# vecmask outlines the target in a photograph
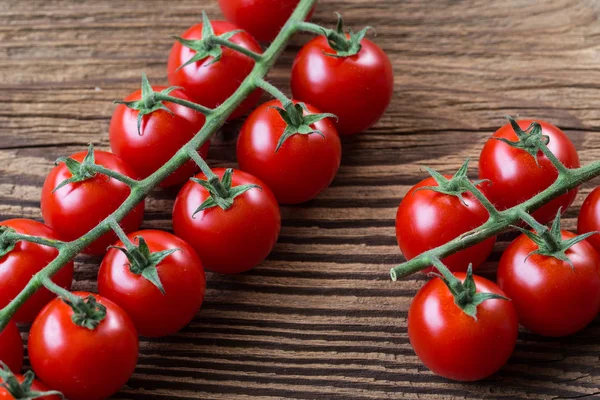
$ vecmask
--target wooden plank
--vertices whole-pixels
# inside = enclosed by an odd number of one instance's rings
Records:
[[[594,0],[510,0],[499,2],[484,0],[370,0],[322,0],[314,18],[317,23],[334,24],[334,11],[341,11],[350,26],[374,25],[378,34],[374,40],[387,51],[394,65],[396,87],[392,105],[379,124],[366,134],[344,139],[342,168],[331,188],[310,203],[282,209],[284,220],[280,243],[265,263],[249,273],[237,276],[209,275],[206,304],[191,325],[176,335],[161,340],[143,340],[137,373],[116,399],[382,399],[502,398],[507,399],[600,398],[600,370],[598,366],[600,320],[570,339],[547,339],[522,331],[514,356],[502,371],[480,384],[458,384],[428,373],[413,353],[406,334],[406,315],[410,300],[425,280],[421,274],[393,284],[388,278],[388,267],[403,260],[394,240],[395,208],[406,191],[423,177],[424,164],[450,173],[471,156],[473,176],[481,146],[507,114],[546,119],[565,129],[576,145],[584,164],[600,157],[600,102],[599,89],[600,3]],[[164,84],[167,55],[174,36],[199,20],[202,7],[213,17],[221,16],[215,1],[182,0],[178,1],[6,0],[0,3],[0,218],[27,217],[40,219],[39,198],[41,184],[56,157],[83,149],[88,142],[108,148],[107,130],[115,99],[122,98],[139,85],[140,71],[145,71],[153,83]],[[170,230],[174,191],[158,191],[149,199],[144,227]],[[213,140],[210,165],[235,165],[235,136],[240,122],[233,122]],[[307,36],[296,37],[269,78],[288,92],[289,66]],[[77,261],[76,289],[94,290],[98,259],[83,256]],[[483,275],[492,279],[501,252],[515,235],[502,235],[489,261],[483,267]],[[578,208],[592,186],[587,184],[566,216],[566,227],[573,230]]]

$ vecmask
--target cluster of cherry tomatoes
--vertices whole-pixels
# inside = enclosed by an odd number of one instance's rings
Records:
[[[354,56],[338,56],[326,37],[316,37],[302,48],[294,63],[291,81],[294,100],[285,105],[277,99],[260,105],[245,120],[238,139],[237,152],[240,170],[213,169],[220,183],[217,191],[204,172],[189,180],[198,167],[191,160],[161,182],[162,186],[182,185],[173,208],[173,234],[157,230],[138,230],[143,220],[144,202],[140,203],[120,221],[121,240],[112,232],[105,234],[82,251],[87,254],[104,255],[98,274],[98,294],[75,292],[79,298],[58,298],[44,287],[27,300],[0,335],[0,359],[16,374],[22,370],[23,345],[15,323],[32,323],[27,348],[31,366],[44,385],[61,392],[71,400],[91,400],[107,398],[125,384],[135,370],[138,354],[138,335],[156,337],[171,334],[183,328],[202,306],[205,290],[205,268],[221,273],[237,273],[249,270],[266,258],[278,239],[281,222],[279,204],[294,204],[309,201],[330,185],[339,168],[341,156],[340,135],[358,133],[372,126],[383,114],[392,96],[393,82],[391,63],[383,51],[368,39],[362,39]],[[109,129],[111,152],[93,150],[77,153],[61,160],[48,175],[42,188],[41,207],[44,223],[23,219],[6,220],[0,224],[19,233],[70,242],[82,237],[121,206],[132,190],[128,183],[88,168],[91,163],[135,180],[145,179],[162,166],[205,125],[204,114],[171,102],[147,102],[142,89],[132,93],[114,110]],[[219,1],[224,13],[230,21],[211,21],[192,26],[174,44],[168,57],[167,80],[177,88],[153,87],[148,89],[214,109],[232,95],[255,66],[254,58],[230,48],[200,41],[206,33],[223,38],[258,55],[263,51],[253,35],[262,40],[272,40],[296,6],[299,0]],[[56,248],[21,240],[0,259],[0,307],[5,306],[23,290],[30,278],[59,255]],[[68,290],[71,286],[74,265],[71,261],[51,279],[57,286]],[[257,88],[229,118],[240,117],[255,107],[262,93]],[[198,152],[204,159],[209,150],[208,141]],[[8,390],[0,388],[0,398],[12,398]],[[45,386],[36,381],[34,390],[43,391]],[[314,118],[322,111],[330,114]],[[51,394],[44,399],[59,398]]]
[[[494,373],[504,365],[512,353],[516,343],[519,323],[526,329],[544,336],[558,337],[573,334],[587,325],[600,313],[600,236],[587,234],[600,230],[600,188],[596,188],[586,199],[579,213],[578,232],[581,236],[560,229],[560,214],[575,200],[577,188],[562,194],[533,213],[530,223],[532,231],[517,227],[523,232],[503,252],[497,272],[497,284],[475,275],[474,283],[477,293],[492,293],[507,299],[497,297],[480,302],[472,316],[459,307],[461,301],[451,283],[448,288],[441,277],[434,278],[424,285],[413,300],[408,314],[408,333],[415,352],[427,367],[437,374],[454,380],[469,381],[482,379]],[[538,134],[555,157],[568,169],[579,168],[579,158],[574,145],[560,129],[544,121],[520,120],[503,126],[486,143],[480,155],[478,188],[499,211],[516,206],[546,189],[557,179],[559,172],[549,158],[541,152],[518,143],[527,143],[527,135]],[[471,192],[452,193],[451,176],[442,177],[434,173],[431,177],[414,186],[403,199],[397,211],[396,232],[399,245],[407,260],[442,245],[486,222],[490,213]],[[470,263],[474,270],[487,259],[496,241],[493,237],[441,260],[466,287],[473,279],[465,273]],[[554,219],[551,229],[544,225]]]

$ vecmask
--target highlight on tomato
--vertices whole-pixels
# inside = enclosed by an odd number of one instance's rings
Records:
[[[54,389],[61,391],[70,400],[103,400],[115,393],[129,380],[136,366],[138,355],[138,335],[132,320],[123,309],[113,302],[101,296],[85,292],[75,292],[65,300],[58,298],[49,303],[36,318],[31,327],[28,344],[29,357],[32,367],[39,379]]]
[[[468,160],[452,177],[442,175],[435,171],[427,168],[431,176],[411,188],[400,203],[396,216],[396,235],[399,246],[405,258],[409,260],[428,250],[438,247],[473,229],[482,225],[489,219],[489,213],[477,198],[466,189],[465,182],[470,182],[467,176]],[[495,242],[495,236],[484,241],[447,257],[441,261],[452,271],[465,271],[470,263],[475,269],[487,260],[493,249]],[[487,188],[483,182],[473,182],[484,195]],[[432,272],[432,268],[423,272]]]
[[[272,41],[277,35],[297,6],[300,0],[219,0],[219,5],[225,18],[248,32],[259,41]],[[307,20],[309,20],[316,6],[315,5],[307,17]]]
[[[393,93],[394,79],[392,65],[386,53],[377,45],[364,37],[367,32],[366,28],[355,34],[344,34],[340,15],[336,30],[326,30],[326,36],[320,36],[309,41],[299,52],[292,66],[291,85],[294,98],[312,105],[323,112],[332,113],[338,117],[337,126],[338,132],[342,135],[356,134],[366,130],[378,122],[390,103]]]
[[[582,205],[579,213],[577,230],[579,234],[583,234],[593,232],[600,232],[600,187],[597,187],[587,196]],[[587,240],[599,253],[600,251],[600,235],[593,235],[587,238]]]
[[[93,166],[97,165],[134,179],[138,178],[136,173],[124,162],[117,156],[109,152],[94,150],[91,144],[87,152],[79,152],[67,158],[61,158],[57,160],[58,165],[47,176],[42,189],[41,207],[42,215],[46,224],[53,228],[61,239],[67,241],[74,240],[82,236],[115,211],[126,199],[131,191],[128,185],[94,170]],[[144,205],[143,200],[119,223],[127,233],[138,229],[143,219]],[[91,244],[84,252],[95,255],[104,254],[108,246],[116,241],[116,236],[112,231],[102,236]]]
[[[141,230],[128,235],[130,242],[127,246],[119,241],[107,252],[100,266],[98,277],[98,286],[100,295],[114,302],[123,308],[132,319],[140,335],[150,337],[161,337],[177,332],[189,323],[200,308],[204,299],[206,283],[204,270],[201,262],[192,247],[183,240],[167,232],[156,230]]]
[[[16,373],[20,372],[23,365],[24,351],[24,347],[22,339],[16,324],[11,320],[7,325],[0,333],[0,361],[6,364],[10,370]]]
[[[436,374],[446,378],[458,381],[475,381],[483,379],[495,373],[507,362],[515,347],[518,334],[518,325],[517,314],[513,305],[498,286],[489,280],[472,274],[470,267],[466,274],[461,272],[452,274],[447,269],[438,277],[432,279],[421,288],[412,301],[408,315],[408,331],[410,342],[416,354],[426,367]]]
[[[263,104],[251,113],[241,129],[237,144],[237,158],[241,169],[261,179],[273,192],[279,202],[283,204],[298,204],[314,198],[331,184],[339,168],[341,159],[341,144],[331,114],[322,114],[313,106],[295,101],[287,103],[285,107],[276,99]]]
[[[240,30],[238,26],[226,21],[209,21],[207,16],[203,12],[203,23],[192,26],[181,37],[177,37],[169,55],[168,66],[168,78],[170,85],[182,87],[187,95],[197,103],[210,108],[214,108],[218,106],[231,96],[254,67],[255,61],[249,56],[216,43],[215,40],[227,40],[253,53],[260,54],[262,50],[258,42],[248,33]],[[245,114],[258,103],[262,91],[256,88],[228,118],[233,119]]]
[[[565,336],[578,332],[592,322],[600,312],[600,255],[587,240],[593,232],[578,236],[570,232],[560,229],[560,213],[558,213],[551,229],[541,224],[536,225],[535,232],[520,229],[523,234],[513,241],[504,252],[500,261],[497,276],[498,285],[512,299],[517,311],[521,325],[533,332],[546,336],[558,337]]]
[[[157,170],[163,165],[203,127],[205,120],[204,115],[185,106],[169,102],[156,100],[156,92],[188,101],[192,101],[181,89],[158,86],[152,87],[143,73],[142,80],[142,88],[130,94],[118,105],[113,113],[109,129],[109,135],[111,150],[133,169],[140,179],[146,178]],[[161,182],[161,186],[169,186],[182,184],[196,172],[198,166],[191,159]],[[210,144],[208,140],[199,150],[200,157],[206,158]]]
[[[60,392],[51,390],[42,383],[35,379],[35,374],[31,371],[27,371],[24,375],[14,374],[11,370],[4,362],[0,361],[0,400],[11,400],[20,399],[27,400],[31,399],[44,400],[61,400],[65,398]]]
[[[58,235],[49,227],[39,222],[28,219],[11,219],[0,222],[0,243],[3,243],[0,252],[0,308],[7,306],[25,287],[34,275],[45,267],[59,255],[56,248],[27,241],[14,241],[6,239],[6,235],[2,235],[2,232],[12,231],[17,233],[57,240],[59,239]],[[13,318],[17,323],[31,323],[35,317],[44,306],[56,296],[45,288],[41,288],[24,303],[19,308]],[[65,264],[63,268],[52,277],[53,282],[67,290],[71,288],[74,270],[74,265],[72,261]]]
[[[548,148],[563,165],[568,168],[578,168],[580,164],[579,157],[574,145],[565,133],[555,126],[547,122],[538,120],[514,120],[509,117],[509,123],[497,130],[484,146],[480,156],[479,167],[479,178],[491,181],[487,193],[489,197],[500,211],[517,205],[531,198],[549,187],[558,178],[558,171],[549,159],[541,152],[540,143],[547,144]],[[551,221],[559,209],[566,210],[575,199],[578,189],[576,188],[558,197],[541,207],[532,214],[541,224]]]
[[[217,168],[208,179],[202,172],[183,186],[176,199],[173,211],[173,226],[175,234],[191,245],[196,251],[206,268],[219,273],[232,274],[246,271],[260,264],[270,253],[278,238],[281,225],[280,209],[275,197],[269,188],[257,178],[240,170]]]

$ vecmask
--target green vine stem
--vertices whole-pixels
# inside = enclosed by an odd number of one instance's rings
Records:
[[[55,259],[33,277],[21,292],[4,308],[0,312],[0,331],[3,330],[20,306],[28,299],[67,263],[71,260],[98,238],[110,230],[112,221],[120,221],[162,181],[189,160],[191,154],[197,154],[197,150],[225,123],[228,117],[263,81],[267,73],[272,67],[286,46],[291,36],[295,34],[313,6],[316,0],[301,0],[295,10],[278,35],[262,55],[258,58],[252,71],[241,84],[237,91],[218,107],[212,110],[205,109],[198,105],[195,109],[206,114],[206,120],[203,128],[166,163],[154,173],[143,180],[127,182],[131,188],[130,194],[117,210],[80,238],[64,244],[57,245],[59,253]],[[182,103],[169,97],[162,100]],[[111,174],[106,171],[102,172],[97,172]]]
[[[596,161],[585,166],[575,169],[570,169],[558,167],[559,175],[555,182],[545,190],[528,200],[518,205],[502,211],[488,209],[491,203],[482,202],[490,212],[490,216],[487,222],[441,246],[427,251],[409,261],[393,267],[390,271],[391,279],[395,281],[401,278],[430,267],[435,259],[442,259],[459,251],[481,242],[504,231],[521,220],[527,215],[553,199],[578,186],[600,175],[600,161]],[[550,153],[553,158],[548,157],[554,164],[554,160],[562,165],[544,144],[540,149],[547,157]],[[477,197],[480,198],[474,190],[469,190]]]

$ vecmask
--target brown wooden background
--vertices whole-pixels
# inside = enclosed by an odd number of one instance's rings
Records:
[[[564,339],[546,339],[522,331],[514,356],[501,372],[484,382],[469,385],[450,382],[429,373],[413,354],[406,334],[406,315],[410,300],[426,278],[420,275],[394,284],[388,280],[388,267],[403,260],[394,236],[395,209],[406,190],[423,177],[423,164],[451,173],[468,157],[473,158],[473,175],[481,146],[507,114],[546,119],[565,129],[575,142],[584,163],[600,157],[600,1],[590,0],[435,0],[322,0],[314,21],[333,25],[335,10],[342,12],[350,25],[359,28],[367,24],[377,27],[376,41],[389,53],[395,68],[395,97],[386,117],[368,133],[345,140],[342,168],[332,187],[315,200],[300,206],[283,208],[284,224],[279,244],[266,262],[248,274],[233,277],[210,274],[206,303],[194,322],[179,334],[160,340],[143,340],[138,370],[117,399],[384,399],[500,398],[531,399],[600,398],[600,319],[578,335]],[[55,158],[84,149],[88,142],[107,148],[107,130],[115,99],[120,99],[139,86],[140,73],[145,70],[153,84],[166,83],[165,69],[171,38],[199,20],[203,8],[214,18],[221,16],[214,0],[148,1],[0,0],[0,218],[28,217],[39,219],[40,187]],[[145,227],[171,229],[170,213],[175,192],[158,192],[148,202]],[[214,165],[235,165],[234,136],[239,125],[231,124],[214,140],[209,162]],[[269,77],[287,91],[290,64],[304,37],[296,39]],[[94,290],[97,259],[80,259],[76,288]],[[501,238],[483,274],[490,278],[510,235]],[[567,227],[572,228],[586,188],[566,215]]]

